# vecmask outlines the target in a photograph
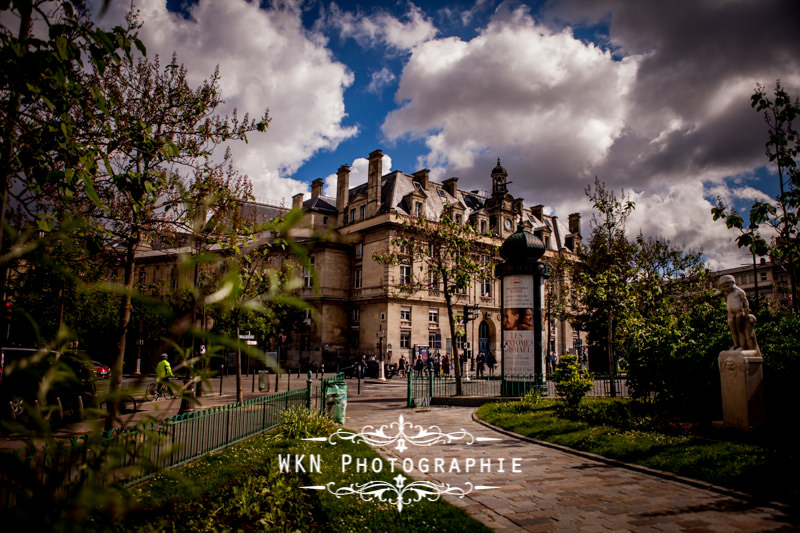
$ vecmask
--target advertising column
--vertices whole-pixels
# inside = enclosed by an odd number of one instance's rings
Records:
[[[544,327],[542,317],[544,280],[550,276],[548,264],[538,262],[545,250],[544,243],[521,224],[517,232],[511,235],[500,248],[500,254],[504,261],[496,266],[496,275],[501,279],[502,339],[502,373],[501,396],[522,396],[531,388],[544,386],[543,372],[544,364],[543,353]]]

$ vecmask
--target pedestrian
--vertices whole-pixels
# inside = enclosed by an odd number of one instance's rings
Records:
[[[483,351],[478,353],[477,360],[477,377],[481,378],[484,377],[484,369],[486,357]]]
[[[403,377],[406,377],[406,368],[407,362],[404,356],[405,355],[401,355],[398,365],[400,375]]]
[[[439,377],[440,375],[441,362],[440,355],[436,354],[434,358],[433,366],[434,370],[434,376]]]
[[[489,375],[493,377],[494,373],[495,367],[497,363],[496,358],[493,352],[491,350],[488,354],[487,359],[487,364],[489,371]]]
[[[449,376],[450,374],[450,358],[445,354],[442,358],[442,364],[444,376]]]

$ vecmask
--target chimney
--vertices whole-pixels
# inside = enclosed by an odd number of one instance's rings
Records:
[[[451,177],[442,183],[444,190],[454,197],[457,197],[457,187],[458,177]]]
[[[540,204],[531,207],[531,214],[538,219],[538,220],[543,222],[543,206],[544,205]]]
[[[415,181],[419,182],[423,190],[427,190],[429,181],[429,175],[430,171],[428,169],[424,169],[416,172],[412,175]]]
[[[349,200],[349,185],[350,167],[347,165],[342,165],[337,172],[337,185],[336,206],[338,213],[338,225],[341,226],[345,224],[346,220],[346,211]]]
[[[323,188],[323,183],[324,185],[323,179],[319,178],[312,181],[311,186],[311,199],[319,198],[322,194]]]
[[[383,155],[381,150],[377,150],[369,154],[368,181],[368,187],[367,210],[366,216],[371,217],[376,215],[380,212],[381,200],[382,164],[382,157]]]
[[[569,215],[568,222],[568,228],[570,233],[575,234],[580,234],[581,217],[580,213],[573,213]]]
[[[298,209],[296,210],[302,209],[303,199],[304,194],[302,193],[298,193],[292,197],[292,208],[293,210]]]

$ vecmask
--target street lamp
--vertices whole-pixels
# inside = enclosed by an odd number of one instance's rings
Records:
[[[751,247],[751,251],[753,259],[754,288],[753,307],[754,309],[758,309],[758,298],[759,294],[758,283],[758,279],[755,250]],[[758,229],[758,225],[753,222],[751,222],[748,229],[753,233]]]

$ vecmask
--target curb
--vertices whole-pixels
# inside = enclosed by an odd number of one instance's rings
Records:
[[[659,478],[714,492],[726,496],[775,508],[788,516],[797,516],[798,512],[788,505],[780,502],[762,499],[757,496],[725,487],[686,477],[670,472],[606,457],[590,452],[574,449],[566,446],[529,437],[504,429],[484,421],[477,417],[477,410],[473,410],[471,417],[473,421],[489,429],[510,437],[577,456]]]

